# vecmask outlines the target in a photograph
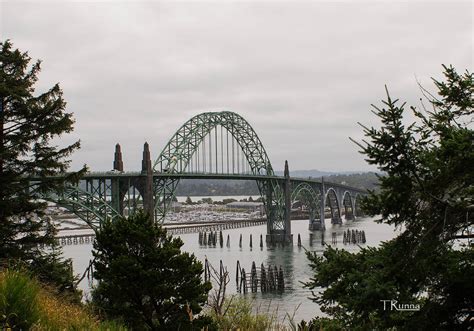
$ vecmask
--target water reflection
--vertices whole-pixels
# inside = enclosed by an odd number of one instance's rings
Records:
[[[329,246],[331,242],[332,234],[336,233],[337,243],[336,247],[343,248],[349,251],[357,251],[359,246],[351,244],[343,245],[343,233],[348,229],[364,230],[367,237],[367,243],[360,246],[376,246],[382,241],[391,239],[394,235],[393,228],[384,224],[376,224],[370,217],[354,221],[347,221],[340,225],[331,225],[329,221],[325,232],[317,231],[312,232],[308,230],[308,220],[291,221],[294,237],[294,244],[290,246],[267,247],[264,241],[264,248],[260,248],[260,234],[265,240],[266,230],[266,225],[246,228],[232,229],[223,231],[224,245],[220,247],[218,239],[216,247],[199,245],[199,237],[197,233],[180,235],[184,243],[183,250],[194,253],[199,260],[204,261],[206,257],[214,267],[218,267],[221,259],[228,270],[230,277],[230,282],[227,290],[229,294],[237,294],[236,271],[237,260],[249,274],[253,260],[258,267],[263,263],[265,267],[272,265],[282,266],[285,276],[285,289],[283,293],[274,292],[260,293],[248,293],[244,295],[254,300],[261,310],[269,309],[273,312],[277,309],[279,318],[283,319],[286,313],[293,314],[295,308],[299,306],[295,316],[295,320],[308,319],[321,314],[317,305],[308,299],[312,293],[307,289],[303,288],[302,282],[308,281],[311,276],[311,271],[306,256],[306,250],[322,253],[325,247],[321,244],[323,238]],[[64,246],[65,256],[73,258],[73,265],[76,273],[82,273],[92,257],[91,250],[93,245]],[[90,291],[86,280],[79,284],[86,294]],[[297,239],[300,233],[302,247],[297,247]],[[242,247],[239,247],[239,240],[242,234]],[[230,247],[225,246],[229,235]],[[250,248],[250,237],[251,233],[253,241]]]

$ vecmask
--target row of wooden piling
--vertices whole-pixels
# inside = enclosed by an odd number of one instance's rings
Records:
[[[356,229],[356,230],[351,229],[353,230],[348,229],[347,231],[344,231],[343,238],[343,243],[346,244],[353,244],[366,243],[366,237],[364,229],[360,231]]]
[[[216,232],[218,231],[212,231],[210,232],[199,232],[198,237],[198,241],[200,246],[215,247],[219,246],[222,248],[224,245],[224,237],[222,231]],[[253,236],[251,233],[249,236],[249,247],[253,249]],[[259,243],[260,248],[264,247],[263,235],[261,233]],[[226,241],[226,247],[230,247],[230,236],[228,233]],[[240,234],[239,243],[239,247],[242,248],[243,242],[242,234]]]
[[[269,265],[266,269],[263,262],[259,268],[256,265],[253,261],[250,273],[247,273],[244,268],[242,268],[239,261],[237,261],[236,270],[236,275],[237,293],[248,293],[249,289],[253,293],[260,291],[263,293],[276,291],[283,292],[285,288],[285,283],[283,270],[280,265],[279,270],[276,265]]]
[[[224,245],[224,239],[222,231],[213,231],[209,232],[199,232],[199,246],[215,247],[219,246],[222,248]],[[343,238],[343,244],[355,244],[366,243],[366,238],[364,230],[353,230],[348,229],[347,231],[344,231]],[[332,232],[331,242],[334,246],[338,244],[337,232]],[[249,247],[253,249],[253,236],[251,233],[249,236]],[[264,246],[263,235],[261,233],[260,235],[259,245],[262,249]],[[297,246],[302,247],[301,235],[298,233],[297,240]],[[326,245],[325,239],[324,232],[321,232],[321,245]],[[228,233],[226,241],[226,247],[230,247],[230,236]],[[309,245],[312,246],[313,244],[313,232],[308,235],[310,236]],[[239,243],[239,247],[242,248],[242,234],[240,234]]]

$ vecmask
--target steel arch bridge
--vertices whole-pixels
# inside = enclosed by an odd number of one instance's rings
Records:
[[[242,167],[246,175],[274,177],[274,172],[264,147],[258,136],[250,124],[241,116],[232,112],[225,111],[223,112],[206,112],[193,117],[180,127],[168,142],[153,165],[153,172],[172,174],[193,173],[202,173],[231,174],[239,173]],[[272,232],[285,230],[285,214],[283,192],[277,180],[271,179],[263,181],[257,180],[258,188],[263,199],[266,212],[270,216],[268,225]],[[155,212],[157,220],[163,220],[171,202],[180,179],[179,177],[166,177],[154,182]],[[237,154],[242,154],[242,161]]]
[[[267,220],[267,242],[292,242],[290,214],[292,203],[297,200],[305,199],[310,211],[310,229],[320,229],[325,227],[325,217],[329,212],[332,223],[341,223],[343,213],[347,219],[355,218],[358,210],[357,203],[360,197],[366,193],[362,190],[321,180],[290,177],[287,162],[285,162],[284,176],[276,176],[269,158],[261,141],[252,126],[241,116],[233,112],[204,112],[193,117],[182,125],[169,140],[153,164],[149,147],[147,142],[144,146],[141,172],[124,172],[120,145],[116,144],[113,171],[88,173],[75,185],[67,185],[62,192],[51,192],[43,197],[47,200],[53,201],[74,213],[92,227],[96,229],[104,219],[113,219],[134,213],[139,208],[143,208],[153,216],[157,222],[163,222],[172,202],[177,187],[181,179],[218,179],[255,180],[264,204]],[[42,180],[42,178],[32,178],[32,180]]]

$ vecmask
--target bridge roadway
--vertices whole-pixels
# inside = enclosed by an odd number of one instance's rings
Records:
[[[285,176],[250,174],[199,173],[187,173],[149,172],[142,171],[128,172],[114,170],[103,172],[88,172],[79,180],[89,186],[88,190],[99,196],[98,200],[102,200],[103,210],[109,210],[104,215],[110,215],[111,210],[115,210],[115,215],[123,214],[125,200],[130,201],[130,197],[124,200],[125,192],[131,187],[135,187],[140,191],[141,199],[148,193],[143,188],[145,182],[156,183],[170,181],[178,181],[182,179],[194,179],[207,180],[211,179],[224,180],[252,180],[258,182],[273,182],[282,188],[289,187],[284,196],[288,196],[289,201],[285,202],[286,209],[290,210],[292,205],[299,200],[311,201],[305,205],[310,209],[310,230],[316,230],[325,228],[324,218],[329,206],[332,223],[341,223],[343,214],[346,219],[355,219],[358,210],[357,205],[358,197],[365,195],[366,191],[345,185],[325,181],[324,179],[310,178],[290,177],[289,172],[285,172]],[[97,202],[92,203],[92,208],[83,205],[80,201],[90,202],[95,199],[90,196],[81,197],[75,193],[80,192],[79,185],[76,192],[72,193],[73,198],[64,203],[66,199],[60,198],[55,200],[62,201],[62,205],[72,211],[81,218],[86,217],[86,222],[91,225],[95,221],[89,222],[89,218],[92,214],[93,209],[97,209]],[[114,203],[114,188],[120,187],[122,192],[119,204]],[[40,181],[43,179],[36,177],[31,177],[32,181]],[[50,178],[64,178],[66,174]],[[140,203],[145,206],[145,199]],[[81,213],[81,207],[86,211]],[[79,202],[80,208],[77,208]]]
[[[172,179],[170,178],[189,179],[209,179],[232,180],[250,180],[261,181],[276,180],[280,182],[285,182],[285,176],[275,176],[247,174],[233,174],[199,173],[167,173],[153,172],[152,174],[153,178]],[[116,178],[129,179],[139,177],[145,177],[148,175],[138,171],[121,172],[108,171],[104,172],[90,172],[84,175],[81,179],[99,180],[106,179],[118,179]],[[290,177],[290,181],[295,184],[305,183],[321,185],[323,181],[321,179],[297,177]],[[350,190],[362,194],[366,194],[368,191],[337,183],[324,181],[325,185],[341,189]],[[31,180],[36,180],[33,176]]]

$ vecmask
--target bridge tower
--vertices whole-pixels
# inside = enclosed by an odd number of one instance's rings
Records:
[[[111,201],[112,207],[116,210],[121,214],[123,210],[123,200],[121,192],[121,186],[120,179],[116,178],[111,178]],[[120,144],[117,143],[115,147],[114,159],[113,166],[113,171],[123,172],[123,165],[121,148]]]
[[[149,147],[149,143],[145,142],[144,146],[142,162],[142,175],[146,175],[143,182],[143,200],[144,210],[148,213],[153,217],[155,212],[154,207],[153,182],[153,171]]]
[[[123,165],[121,148],[120,144],[117,143],[115,147],[115,152],[114,156],[113,169],[117,171],[123,172]]]

